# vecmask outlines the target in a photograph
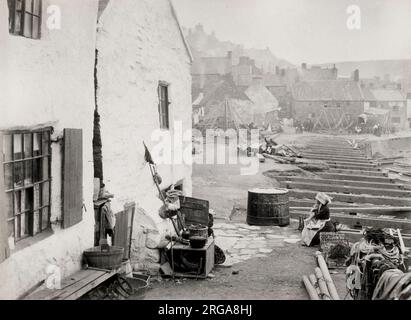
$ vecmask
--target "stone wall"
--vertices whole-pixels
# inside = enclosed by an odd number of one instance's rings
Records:
[[[172,13],[169,0],[124,0],[120,1],[110,1],[100,18],[97,36],[98,62],[97,67],[98,89],[97,107],[101,117],[101,126],[103,157],[103,166],[106,188],[115,195],[111,205],[116,213],[128,202],[136,202],[137,206],[134,227],[131,263],[135,269],[145,268],[159,260],[158,248],[166,244],[164,236],[174,231],[170,221],[160,218],[159,211],[162,204],[158,197],[158,192],[153,182],[148,165],[144,161],[143,140],[154,155],[158,144],[154,136],[170,133],[171,135],[191,129],[191,80],[190,71],[191,61],[181,36],[177,22]],[[177,163],[165,163],[158,166],[159,173],[163,179],[161,187],[165,188],[183,178],[185,195],[191,195],[191,164]],[[158,94],[157,89],[160,80],[169,83],[170,115],[170,130],[159,130]],[[191,151],[191,135],[189,131],[183,146]],[[182,141],[178,136],[171,149],[177,150],[177,144]]]
[[[60,267],[63,277],[72,273],[80,268],[83,249],[93,246],[94,218],[92,196],[93,192],[92,133],[94,94],[93,72],[97,7],[97,1],[67,0],[43,0],[42,39],[34,40],[8,34],[8,12],[7,1],[0,1],[0,41],[1,45],[0,56],[0,87],[2,88],[0,96],[0,128],[5,131],[14,128],[30,128],[34,126],[51,125],[55,129],[52,139],[60,138],[64,128],[83,128],[83,185],[84,203],[87,211],[83,211],[83,221],[67,229],[61,229],[61,183],[62,171],[61,142],[52,142],[52,157],[51,214],[52,232],[45,238],[43,233],[31,238],[22,245],[22,241],[17,242],[9,258],[0,264],[0,299],[14,299],[48,276],[45,269],[51,264]],[[47,17],[47,8],[50,4],[57,5],[61,11],[61,30],[49,30],[46,25]]]

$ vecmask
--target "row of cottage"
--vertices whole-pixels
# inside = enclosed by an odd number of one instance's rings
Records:
[[[407,100],[397,84],[390,81],[381,81],[360,78],[359,70],[355,70],[350,77],[338,77],[338,70],[335,65],[330,68],[324,68],[317,66],[308,67],[304,62],[300,68],[281,68],[277,67],[273,73],[265,72],[256,66],[256,62],[247,56],[240,57],[237,63],[232,60],[231,51],[224,57],[198,57],[194,60],[191,71],[193,78],[193,108],[194,124],[202,118],[197,114],[204,114],[205,118],[223,100],[229,99],[232,105],[237,105],[239,109],[248,103],[259,112],[269,109],[279,111],[279,114],[285,117],[303,121],[309,118],[316,121],[324,111],[324,107],[333,108],[339,108],[340,112],[354,119],[364,113],[378,113],[385,112],[389,120],[388,126],[392,130],[403,130],[409,128],[409,120],[411,114],[407,109]],[[247,91],[254,91],[260,98],[259,102],[247,95]],[[234,88],[218,95],[214,92],[223,91],[224,87]]]
[[[0,299],[15,299],[46,279],[49,265],[57,266],[64,278],[81,268],[83,250],[94,246],[95,220],[93,196],[96,192],[95,177],[102,178],[96,189],[103,187],[115,196],[110,204],[115,214],[131,207],[135,211],[131,238],[130,259],[134,269],[148,268],[160,262],[158,248],[164,245],[164,237],[173,227],[159,216],[161,201],[144,157],[143,140],[149,149],[154,147],[159,136],[171,134],[176,130],[191,130],[191,79],[190,70],[192,58],[171,2],[167,0],[69,0],[9,0],[0,2],[0,85],[3,89],[0,98],[0,148],[3,152],[0,174]],[[177,183],[187,196],[191,194],[191,165],[186,163],[164,163],[157,166],[162,178],[161,189]],[[100,124],[101,149],[96,141],[94,121]],[[96,172],[96,154],[100,153],[102,172]]]

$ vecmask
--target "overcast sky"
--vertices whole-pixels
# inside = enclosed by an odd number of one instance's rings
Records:
[[[362,60],[411,58],[411,0],[173,0],[180,22],[185,27],[192,27],[198,23],[202,23],[207,32],[215,31],[217,38],[243,44],[247,47],[265,48],[269,47],[276,56],[297,64],[302,62],[317,63]],[[361,11],[361,29],[349,30],[346,23],[349,15],[346,11],[349,5],[358,5]]]

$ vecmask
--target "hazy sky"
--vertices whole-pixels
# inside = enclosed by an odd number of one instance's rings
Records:
[[[247,47],[265,48],[269,47],[276,56],[297,64],[302,62],[315,63],[361,60],[411,58],[411,0],[173,0],[181,24],[185,27],[191,27],[200,22],[207,32],[215,31],[217,38],[243,44]],[[346,23],[349,15],[346,11],[349,5],[357,5],[361,11],[361,30],[349,30]]]

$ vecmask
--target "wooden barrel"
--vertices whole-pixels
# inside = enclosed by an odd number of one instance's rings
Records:
[[[255,188],[248,191],[247,221],[248,225],[254,225],[267,226],[272,225],[285,226],[290,223],[289,206],[289,193],[287,189],[280,188],[264,189]]]

